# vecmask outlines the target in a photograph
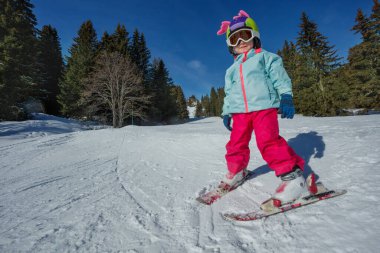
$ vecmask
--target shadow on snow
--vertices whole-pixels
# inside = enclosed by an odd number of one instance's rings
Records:
[[[313,173],[314,173],[318,181],[319,177],[315,171],[313,171],[309,164],[311,158],[322,158],[324,154],[325,148],[325,144],[322,136],[318,135],[318,132],[312,131],[308,133],[302,133],[293,138],[289,139],[288,143],[295,151],[295,152],[305,160],[304,175],[306,177]],[[266,164],[255,169],[253,178],[258,176],[263,175],[272,171]]]

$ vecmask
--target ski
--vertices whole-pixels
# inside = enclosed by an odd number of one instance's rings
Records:
[[[249,221],[261,219],[267,217],[292,210],[300,207],[315,203],[319,201],[339,196],[344,194],[348,191],[344,190],[328,190],[320,183],[321,182],[317,183],[318,191],[315,195],[309,195],[296,200],[290,203],[285,204],[279,207],[272,206],[271,209],[266,211],[262,210],[245,213],[223,213],[221,214],[224,219],[232,221]],[[268,203],[272,200],[270,199],[262,204]]]
[[[252,171],[248,171],[247,175],[245,176],[243,180],[233,187],[231,188],[223,188],[223,185],[221,184],[216,188],[210,191],[203,194],[196,198],[196,200],[202,204],[209,205],[213,204],[215,201],[221,198],[227,194],[227,193],[232,191],[234,190],[241,185],[248,179],[254,175],[254,172]]]

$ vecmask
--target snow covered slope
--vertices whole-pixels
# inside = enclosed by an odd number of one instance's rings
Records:
[[[208,118],[181,125],[149,127],[128,126],[121,129],[110,129],[78,131],[84,129],[67,121],[54,121],[54,129],[45,117],[30,124],[23,122],[0,122],[0,252],[379,252],[380,222],[379,218],[380,204],[380,115],[349,117],[315,118],[297,116],[292,120],[280,120],[281,133],[307,162],[306,172],[314,171],[327,187],[348,189],[346,195],[265,219],[251,222],[235,223],[224,221],[218,214],[222,211],[254,210],[276,187],[278,180],[268,168],[255,148],[253,139],[250,169],[256,171],[256,176],[239,188],[211,206],[202,206],[194,201],[198,193],[217,184],[226,171],[224,157],[225,147],[229,134],[224,128],[220,118]]]

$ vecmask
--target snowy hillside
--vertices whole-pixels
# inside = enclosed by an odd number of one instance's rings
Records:
[[[371,116],[314,118],[297,116],[292,120],[280,120],[281,133],[307,162],[306,170],[313,170],[327,187],[347,189],[348,193],[339,197],[262,220],[240,223],[225,222],[218,213],[224,211],[255,210],[261,202],[270,196],[279,181],[263,162],[252,141],[252,154],[249,169],[255,170],[256,176],[212,206],[202,206],[194,201],[198,193],[217,184],[226,171],[224,158],[225,148],[229,135],[219,118],[208,118],[181,125],[149,127],[128,126],[121,129],[108,129],[81,131],[88,128],[66,120],[46,119],[24,122],[1,122],[0,128],[0,252],[361,252],[379,252],[380,222],[379,218],[380,204],[380,114]]]

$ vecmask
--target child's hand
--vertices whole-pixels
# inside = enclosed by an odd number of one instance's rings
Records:
[[[228,115],[224,115],[223,120],[223,122],[226,128],[230,131],[232,131],[232,129],[230,125],[231,125],[231,117]]]
[[[295,111],[292,96],[288,94],[283,94],[282,96],[281,94],[280,106],[279,110],[281,114],[281,118],[286,118],[291,119],[294,117]]]

